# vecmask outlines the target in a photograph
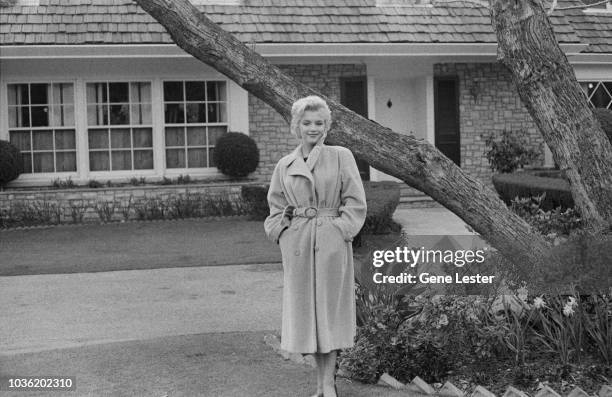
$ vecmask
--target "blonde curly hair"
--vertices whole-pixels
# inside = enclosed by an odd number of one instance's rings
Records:
[[[318,96],[312,95],[297,100],[292,104],[291,114],[290,133],[298,139],[302,139],[299,130],[299,123],[306,111],[322,111],[324,118],[325,128],[324,132],[326,135],[331,126],[331,112],[325,100]]]

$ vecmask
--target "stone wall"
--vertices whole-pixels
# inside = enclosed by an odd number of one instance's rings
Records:
[[[22,190],[11,190],[0,192],[0,220],[5,219],[12,214],[21,213],[25,210],[34,216],[39,217],[43,214],[49,215],[53,218],[51,222],[45,223],[74,223],[73,211],[83,211],[83,222],[98,222],[102,220],[98,211],[104,207],[108,208],[112,207],[113,215],[111,221],[122,221],[139,219],[136,209],[146,205],[155,205],[170,212],[175,210],[178,206],[172,204],[174,199],[190,197],[199,206],[196,210],[200,213],[206,213],[209,209],[202,207],[214,205],[207,200],[223,199],[233,203],[240,203],[242,185],[258,184],[256,183],[228,183],[155,186],[139,186],[100,188],[94,188]],[[174,218],[169,214],[160,218]],[[59,217],[59,222],[55,220]]]
[[[263,181],[269,181],[276,164],[283,156],[290,153],[297,145],[298,141],[289,134],[289,126],[276,111],[262,101],[249,94],[249,123],[250,135],[256,142],[260,151],[260,163],[256,172],[250,176]],[[340,101],[340,77],[366,76],[366,65],[354,64],[330,64],[328,65],[286,65],[279,67],[297,80],[331,98],[336,101]]]
[[[503,65],[492,63],[456,63],[452,64],[434,64],[434,76],[457,76],[459,81],[459,99],[461,154],[461,168],[486,183],[490,185],[492,172],[485,154],[487,150],[485,143],[486,137],[493,133],[498,138],[505,129],[513,131],[525,130],[530,147],[539,150],[541,154],[541,162],[533,165],[541,165],[544,159],[543,140],[527,111],[524,107],[511,81],[510,74]]]

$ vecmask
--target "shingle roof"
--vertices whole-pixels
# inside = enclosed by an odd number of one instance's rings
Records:
[[[255,5],[206,5],[199,8],[209,17],[244,42],[267,43],[495,43],[496,39],[492,29],[488,10],[469,3],[452,3],[430,7],[376,7],[376,0],[263,0],[258,0]],[[40,0],[40,7],[14,6],[0,9],[0,45],[103,44],[146,44],[173,43],[165,29],[131,0]],[[556,12],[552,20],[557,39],[563,43],[579,43],[586,40],[590,45],[589,52],[612,52],[612,18],[588,16],[571,11],[571,20]],[[594,25],[593,20],[607,27],[607,34],[602,34],[602,29]],[[561,0],[565,3],[578,0]]]
[[[612,14],[585,14],[581,9],[563,10],[567,19],[571,24],[582,41],[590,45],[582,52],[595,53],[612,53]],[[581,5],[580,0],[563,0],[558,7],[577,6]]]

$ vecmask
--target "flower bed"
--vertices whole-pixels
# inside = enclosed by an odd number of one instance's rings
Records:
[[[158,185],[60,189],[12,190],[0,192],[0,228],[86,222],[111,222],[135,220],[174,219],[194,217],[244,215],[249,212],[249,207],[242,198],[241,191],[243,186],[256,183],[228,183],[173,185]]]

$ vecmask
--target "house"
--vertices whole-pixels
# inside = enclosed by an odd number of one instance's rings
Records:
[[[261,162],[255,176],[263,181],[269,178],[277,160],[296,146],[285,122],[268,106],[219,73],[185,53],[173,43],[163,27],[130,0],[2,0],[15,5],[0,6],[0,139],[11,141],[22,150],[25,171],[12,186],[46,185],[59,178],[84,183],[89,180],[124,180],[134,177],[156,179],[187,174],[194,178],[219,177],[212,152],[217,138],[228,131],[240,131],[253,137],[261,150]],[[192,0],[208,17],[295,78],[393,130],[432,142],[466,171],[485,180],[491,175],[485,155],[485,136],[507,130],[527,130],[530,145],[537,147],[543,141],[515,92],[508,73],[496,60],[496,43],[488,10],[470,3],[423,0],[260,0]],[[612,11],[605,4],[586,9],[556,11],[551,19],[557,36],[592,106],[612,108]],[[393,179],[360,162],[363,177],[375,180]],[[583,4],[576,0],[560,0],[558,8]],[[545,153],[545,164],[552,164],[549,152]]]

